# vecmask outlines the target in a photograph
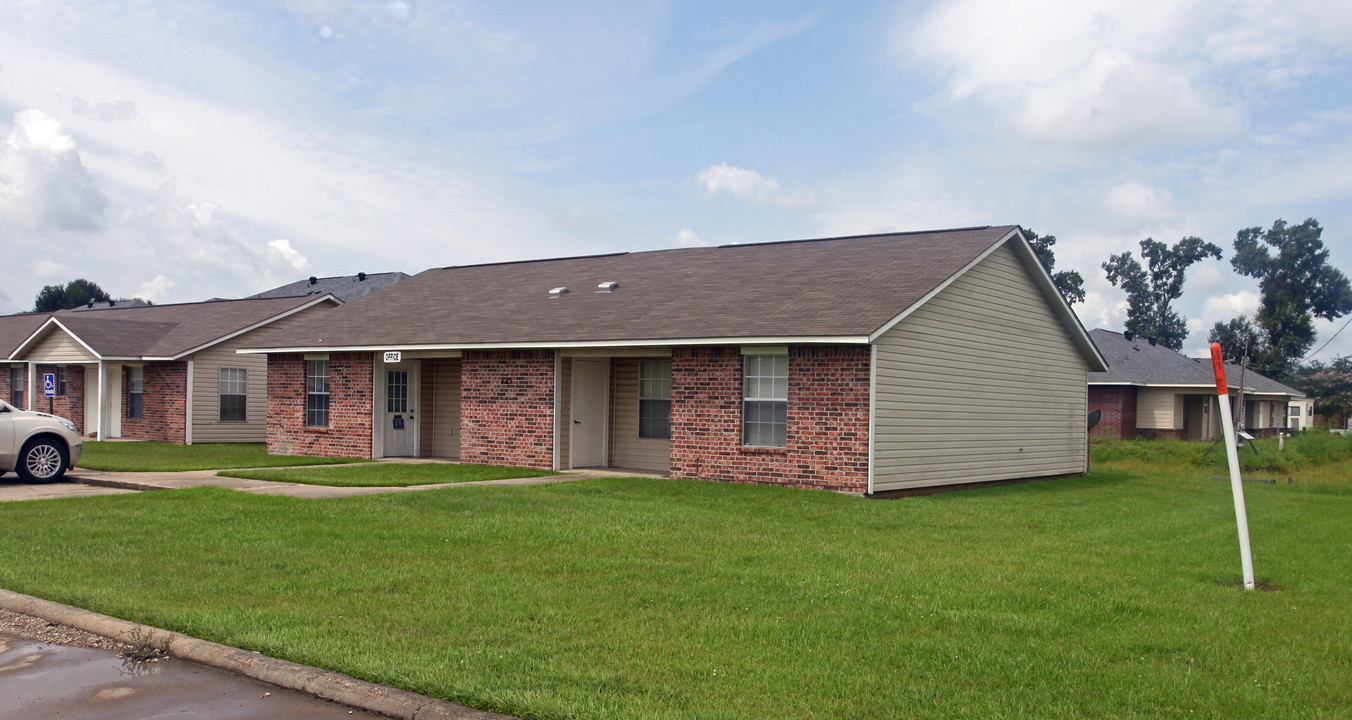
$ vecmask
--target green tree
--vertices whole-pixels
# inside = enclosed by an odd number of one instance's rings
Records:
[[[1352,286],[1342,272],[1328,263],[1329,252],[1322,243],[1322,228],[1313,217],[1298,225],[1289,225],[1279,218],[1267,231],[1260,227],[1245,228],[1236,235],[1231,263],[1236,272],[1259,280],[1261,297],[1260,307],[1255,320],[1262,336],[1261,348],[1254,356],[1253,367],[1263,374],[1280,380],[1291,376],[1297,365],[1315,343],[1314,317],[1333,320],[1352,311]]]
[[[1128,251],[1110,257],[1102,266],[1110,282],[1127,293],[1129,306],[1125,328],[1141,336],[1157,338],[1158,344],[1180,351],[1187,334],[1185,318],[1171,308],[1171,303],[1181,296],[1187,268],[1208,257],[1221,258],[1222,249],[1197,237],[1185,237],[1171,247],[1150,238],[1139,241],[1141,256],[1147,261],[1148,269]]]
[[[1041,235],[1030,229],[1025,229],[1023,233],[1041,263],[1050,275],[1057,290],[1069,304],[1079,303],[1085,301],[1085,293],[1083,287],[1083,278],[1079,272],[1072,270],[1055,272],[1055,259],[1052,247],[1056,242],[1055,235]]]
[[[1226,323],[1216,322],[1208,337],[1208,343],[1220,343],[1225,363],[1240,364],[1246,354],[1256,352],[1261,345],[1261,334],[1258,327],[1251,322],[1247,315],[1242,315]]]
[[[1300,390],[1315,401],[1316,414],[1324,417],[1326,422],[1335,427],[1345,427],[1347,417],[1352,411],[1352,358],[1340,356],[1327,365],[1316,361],[1296,368],[1291,379],[1291,385]]]
[[[48,285],[43,287],[35,298],[34,312],[48,312],[64,309],[71,309],[87,303],[89,301],[101,302],[111,300],[111,296],[95,283],[83,278],[78,278],[64,285]]]

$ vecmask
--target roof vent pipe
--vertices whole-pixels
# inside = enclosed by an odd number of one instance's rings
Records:
[[[310,276],[308,279],[310,285],[316,285],[318,280],[316,276]]]
[[[1158,338],[1156,337],[1151,337],[1147,340],[1151,346],[1156,346],[1157,344]]]
[[[599,294],[609,294],[619,287],[619,283],[614,281],[608,281],[598,284],[597,289],[595,292]]]
[[[1128,341],[1132,341],[1134,337],[1133,332],[1128,330],[1123,333],[1123,337]]]
[[[95,303],[95,300],[91,298],[87,302],[87,309],[92,309]]]
[[[570,292],[569,288],[563,286],[552,288],[549,292],[549,299],[557,299]]]
[[[359,282],[364,282],[366,278],[366,273],[362,272],[357,273],[357,278]]]

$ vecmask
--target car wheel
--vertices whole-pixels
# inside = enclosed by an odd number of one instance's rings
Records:
[[[66,451],[60,442],[45,438],[38,438],[27,443],[20,454],[16,472],[21,479],[28,482],[52,482],[60,479],[66,471],[68,462]]]

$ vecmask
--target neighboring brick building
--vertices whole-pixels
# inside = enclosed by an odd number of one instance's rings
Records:
[[[1091,432],[1092,438],[1125,439],[1137,436],[1162,439],[1212,440],[1221,434],[1213,366],[1210,359],[1191,358],[1142,338],[1095,328],[1089,334],[1111,367],[1108,371],[1088,373],[1089,409],[1102,411],[1101,421]],[[1272,434],[1287,427],[1288,404],[1305,396],[1298,391],[1252,371],[1243,372],[1244,422],[1247,431],[1255,435]],[[1225,368],[1233,404],[1238,402],[1241,374],[1237,365]],[[1235,407],[1236,422],[1241,417]]]
[[[0,399],[11,400],[16,379],[23,387],[21,405],[68,418],[85,436],[153,440],[177,443],[229,442],[262,442],[265,438],[267,363],[262,357],[238,355],[235,351],[243,342],[256,342],[271,332],[338,304],[331,296],[216,301],[169,305],[98,303],[75,311],[0,317],[0,347],[10,364],[0,376]],[[44,398],[43,376],[53,374],[55,397]]]
[[[1107,367],[1016,226],[636,253],[435,269],[401,281],[396,290],[359,298],[325,315],[322,323],[297,324],[241,351],[269,357],[268,443],[270,451],[358,457],[420,456],[557,469],[608,467],[692,478],[821,488],[853,493],[877,493],[923,486],[1079,473],[1086,463],[1085,372]]]

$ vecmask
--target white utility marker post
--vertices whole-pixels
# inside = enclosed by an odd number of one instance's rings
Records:
[[[1225,370],[1219,343],[1212,343],[1211,350],[1219,400],[1224,442],[1226,447],[1239,536],[1244,586],[1246,590],[1255,590],[1255,584],[1246,512],[1236,443],[1237,439],[1229,401]]]

